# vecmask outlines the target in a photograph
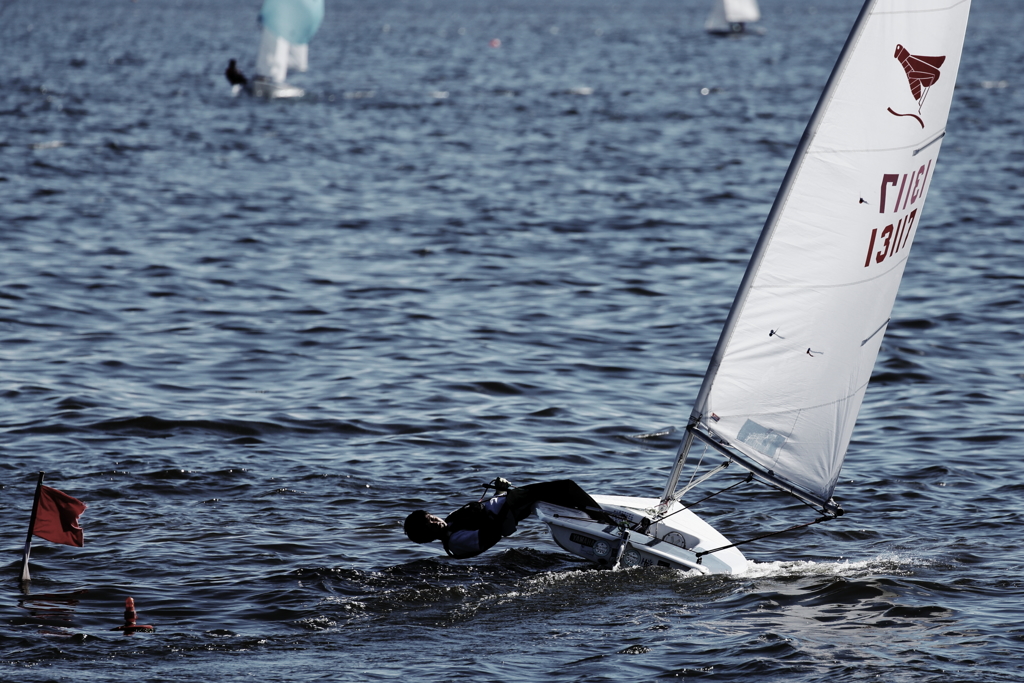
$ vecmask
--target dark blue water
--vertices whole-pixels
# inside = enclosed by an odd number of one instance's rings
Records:
[[[745,576],[693,578],[665,570],[597,571],[562,552],[536,522],[476,560],[453,561],[404,539],[400,520],[413,508],[446,512],[480,493],[479,484],[501,474],[520,484],[570,476],[594,493],[657,496],[672,462],[675,438],[636,440],[631,435],[683,424],[745,264],[811,110],[857,12],[860,0],[762,0],[764,35],[715,40],[702,32],[706,0],[329,1],[308,72],[290,79],[309,93],[301,102],[232,99],[221,73],[232,56],[247,70],[255,54],[257,1],[8,0],[0,8],[0,487],[0,681],[379,681],[383,680],[610,681],[692,678],[725,681],[1019,681],[1024,675],[1021,419],[1024,410],[1022,216],[1024,18],[1016,0],[975,0],[956,97],[927,209],[836,495],[849,513],[839,521],[743,546],[754,567]],[[16,580],[35,479],[43,469],[50,484],[86,501],[84,549],[35,542],[30,596]],[[802,505],[754,485],[714,498],[699,510],[737,541],[814,518]],[[156,634],[115,633],[127,595]]]

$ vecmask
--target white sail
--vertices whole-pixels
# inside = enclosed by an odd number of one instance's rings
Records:
[[[308,71],[308,44],[289,44],[288,61],[287,65],[289,69],[299,72],[304,72]]]
[[[714,0],[713,4],[705,24],[705,28],[708,32],[717,33],[725,33],[732,32],[734,25],[760,21],[760,11],[756,0]]]
[[[266,78],[275,83],[284,83],[286,78],[289,64],[288,60],[290,44],[286,40],[275,35],[265,27],[261,31],[261,37],[256,59],[255,72],[257,76]]]
[[[812,117],[752,257],[690,417],[697,435],[738,455],[737,460],[761,478],[823,506],[829,505],[914,238],[922,225],[922,210],[934,175],[955,84],[971,0],[868,0]],[[673,495],[676,481],[670,481],[665,498]]]

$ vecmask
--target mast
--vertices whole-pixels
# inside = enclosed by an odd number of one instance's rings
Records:
[[[721,333],[693,407],[686,432],[677,452],[677,457],[662,496],[663,505],[674,497],[687,456],[694,440],[693,431],[703,418],[703,409],[720,366],[727,346],[768,247],[795,180],[826,111],[857,44],[861,37],[868,18],[877,0],[866,0],[847,39],[807,125],[758,239]],[[763,469],[749,462],[738,453],[732,453],[730,458],[756,475]],[[820,505],[826,502],[814,500]]]
[[[40,495],[44,480],[45,472],[40,471],[38,477],[26,540],[23,553],[20,581],[25,582],[31,581],[29,567],[32,539],[34,533],[40,499]]]

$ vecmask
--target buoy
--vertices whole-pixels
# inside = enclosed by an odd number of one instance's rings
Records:
[[[490,41],[490,47],[495,48],[500,48],[501,46],[502,42],[499,38],[495,38]]]
[[[155,632],[154,626],[148,625],[141,625],[136,623],[137,617],[133,598],[127,597],[125,603],[124,617],[125,623],[123,626],[115,627],[110,630],[115,631],[122,631],[127,634],[139,632]]]

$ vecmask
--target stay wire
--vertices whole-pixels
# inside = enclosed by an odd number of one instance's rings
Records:
[[[754,477],[753,473],[749,473],[747,477],[740,481],[733,484],[733,485],[712,493],[699,500],[694,503],[687,505],[688,508],[692,508],[711,498],[741,485],[751,483]]]
[[[725,492],[742,485],[751,483],[753,480],[753,475],[752,473],[743,479],[727,487],[715,492],[711,493],[692,504],[684,505],[680,509],[656,519],[655,522],[661,522],[666,519],[685,510],[690,509],[721,493]]]
[[[707,452],[708,448],[706,442],[704,445],[704,449],[698,462],[694,468],[690,478],[687,484],[687,489],[691,486],[694,479],[702,463]]]

